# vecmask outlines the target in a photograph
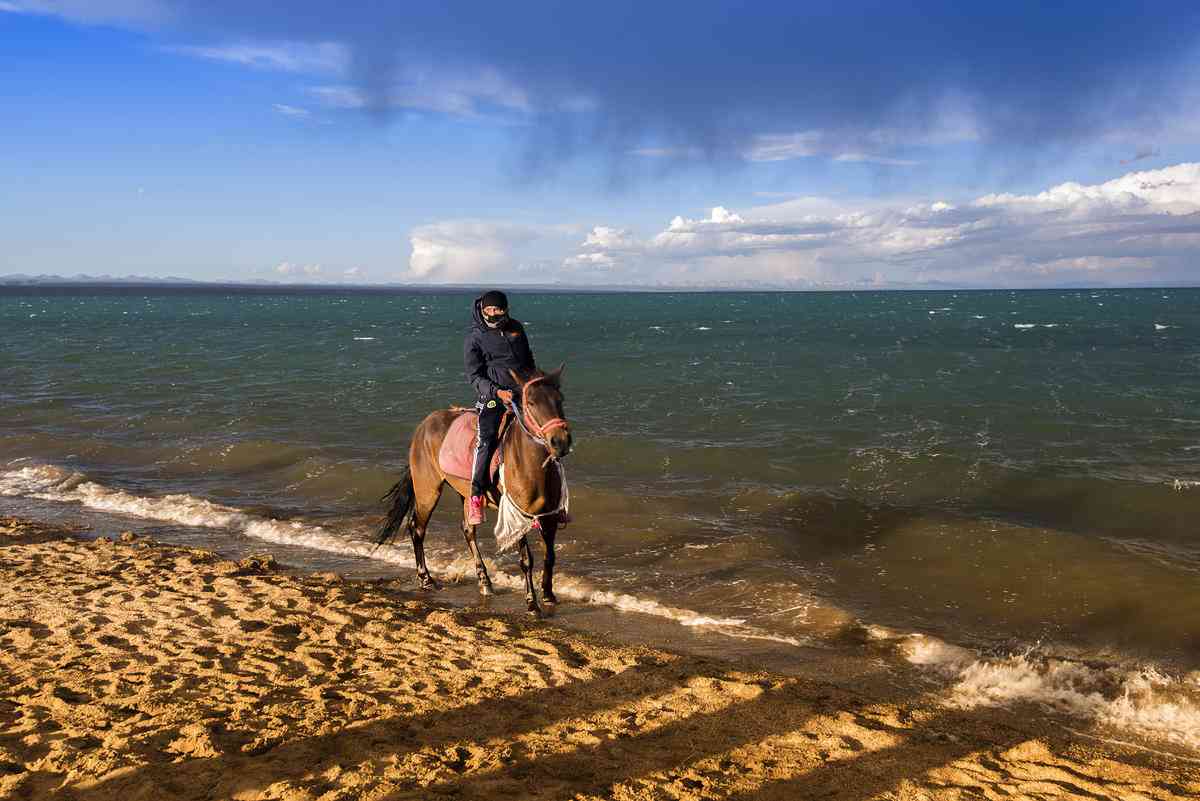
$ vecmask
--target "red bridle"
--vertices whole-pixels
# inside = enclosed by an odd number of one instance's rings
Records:
[[[525,382],[520,389],[522,397],[522,409],[521,413],[531,433],[545,441],[548,432],[558,428],[567,428],[568,424],[566,420],[557,417],[540,424],[533,418],[531,410],[526,402],[528,388],[537,383],[546,380],[547,376],[542,375]]]

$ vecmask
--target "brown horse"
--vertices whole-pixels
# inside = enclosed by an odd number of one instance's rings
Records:
[[[549,374],[537,371],[524,375],[512,374],[519,388],[514,394],[520,415],[503,430],[499,447],[504,468],[505,491],[518,508],[530,515],[545,515],[537,519],[546,549],[541,583],[543,599],[550,604],[557,603],[553,592],[554,546],[559,517],[555,513],[562,499],[561,473],[554,461],[567,455],[572,447],[571,431],[562,409],[561,367]],[[492,585],[476,541],[476,526],[467,524],[471,479],[448,475],[442,471],[439,460],[441,446],[453,421],[467,410],[453,409],[432,412],[418,425],[410,442],[408,467],[383,500],[392,502],[388,516],[378,535],[378,543],[385,542],[406,527],[413,543],[418,578],[422,589],[435,589],[439,587],[426,565],[423,543],[428,523],[447,483],[462,497],[462,529],[475,565],[481,595],[492,595]],[[525,581],[528,612],[541,614],[533,584],[533,556],[527,537],[519,542],[520,564]],[[488,505],[497,507],[500,495],[495,487],[488,492]]]

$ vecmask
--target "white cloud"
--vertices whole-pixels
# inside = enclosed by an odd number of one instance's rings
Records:
[[[342,75],[347,72],[350,61],[350,49],[337,42],[241,42],[217,46],[175,46],[167,49],[171,52],[211,60],[226,62],[256,68],[301,73]]]
[[[894,158],[853,152],[848,152],[839,154],[834,157],[834,161],[848,163],[872,163],[891,166],[917,166],[920,162],[914,160]]]
[[[286,104],[276,103],[271,105],[273,110],[282,115],[297,118],[307,118],[311,117],[311,112],[306,109]]]
[[[87,24],[114,23],[141,26],[156,26],[171,21],[175,15],[170,5],[160,0],[3,0],[0,4],[0,12],[34,14],[59,17],[69,21]]]
[[[635,240],[630,230],[603,226],[596,226],[588,233],[583,246],[609,250],[629,248],[635,246]]]
[[[320,276],[322,272],[322,268],[321,264],[300,265],[284,261],[274,268],[277,274],[287,277],[305,277],[312,278]]]
[[[417,280],[442,283],[464,282],[482,278],[514,268],[518,261],[514,251],[542,236],[543,232],[535,227],[513,223],[469,220],[456,220],[435,223],[414,228],[410,235],[411,252],[408,277]]]
[[[812,130],[785,134],[762,134],[753,138],[743,153],[745,160],[753,162],[772,162],[814,157],[825,157],[837,162],[850,163],[872,163],[891,166],[913,166],[920,163],[914,160],[892,157],[860,149],[864,147],[891,148],[905,144],[899,135],[876,132],[872,135],[849,138],[840,136],[830,132]]]
[[[901,208],[845,208],[818,198],[801,198],[739,214],[718,205],[703,219],[673,218],[664,230],[643,241],[622,230],[597,225],[563,266],[577,273],[591,271],[677,283],[726,284],[733,280],[816,286],[903,284],[935,280],[970,285],[1036,285],[1077,280],[1118,283],[1154,280],[1195,280],[1200,242],[1200,164],[1180,164],[1166,169],[1132,173],[1095,186],[1067,182],[1033,195],[989,194],[959,205],[941,200],[915,202]]]
[[[1083,185],[1072,182],[1060,184],[1036,195],[990,194],[975,200],[975,206],[986,207],[1027,208],[1037,210],[1062,210],[1081,209],[1092,211],[1103,209],[1126,213],[1147,210],[1175,213],[1200,212],[1200,163],[1177,165],[1159,170],[1134,172],[1098,185]]]
[[[534,111],[534,104],[525,90],[493,69],[484,69],[468,73],[455,74],[427,68],[409,68],[376,96],[350,85],[324,85],[310,88],[309,92],[320,101],[331,107],[353,109],[376,105],[380,107],[430,112],[471,119],[504,114],[528,115]]]
[[[761,134],[754,136],[740,152],[741,158],[749,162],[766,163],[792,160],[802,158],[824,158],[843,163],[870,163],[891,166],[916,166],[919,161],[889,156],[862,147],[888,149],[913,143],[898,141],[899,137],[889,136],[843,138],[828,132],[812,130],[802,132]],[[712,155],[697,147],[660,147],[649,146],[631,149],[628,154],[645,157],[684,160],[700,160]]]
[[[754,138],[744,155],[748,161],[764,162],[779,161],[821,155],[820,143],[823,137],[818,131],[808,131],[786,134],[763,134]]]

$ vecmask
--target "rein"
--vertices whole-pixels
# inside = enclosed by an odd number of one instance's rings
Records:
[[[532,385],[545,380],[546,376],[542,375],[525,382],[520,388],[522,402],[519,409],[513,408],[514,416],[522,429],[533,440],[544,447],[549,452],[547,458],[543,463],[543,467],[551,461],[557,461],[546,438],[548,433],[555,429],[568,427],[567,421],[561,418],[553,418],[543,423],[539,423],[533,418],[532,413],[525,401],[528,389]]]

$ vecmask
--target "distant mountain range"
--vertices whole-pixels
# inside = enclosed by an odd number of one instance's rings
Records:
[[[95,275],[78,274],[74,276],[11,274],[0,277],[0,285],[64,285],[97,284],[111,285],[126,284],[148,285],[161,284],[174,285],[207,283],[178,277],[162,277]]]
[[[262,291],[285,290],[290,292],[353,291],[377,291],[401,290],[424,293],[477,291],[481,284],[328,283],[306,282],[284,282],[261,279],[242,281],[203,281],[179,277],[123,276],[78,274],[74,276],[10,274],[0,276],[0,287],[113,287],[245,289]],[[756,292],[769,291],[869,291],[892,290],[927,291],[963,291],[997,289],[1108,289],[1131,288],[1195,288],[1195,283],[1151,283],[1127,285],[1111,285],[1094,282],[1068,282],[1052,287],[995,287],[934,281],[917,284],[894,283],[790,284],[755,281],[727,281],[716,284],[694,285],[682,284],[626,285],[618,284],[596,285],[573,285],[554,283],[530,284],[514,282],[506,285],[517,291],[568,292],[685,292],[730,291]]]

